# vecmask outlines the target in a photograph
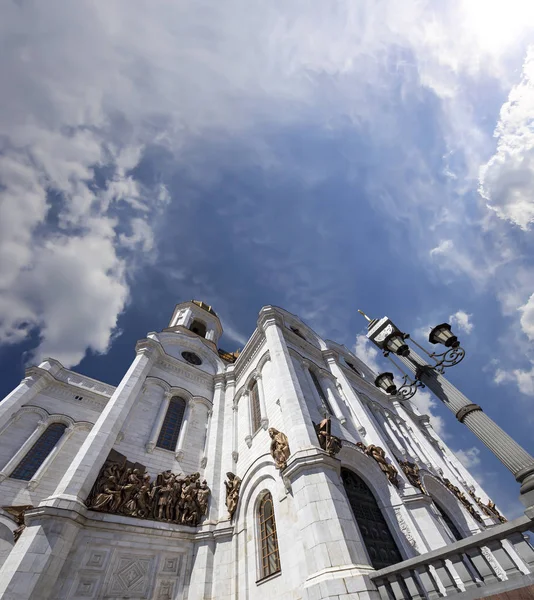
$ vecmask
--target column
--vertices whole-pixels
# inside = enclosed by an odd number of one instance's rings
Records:
[[[181,426],[177,442],[175,449],[175,459],[179,462],[183,459],[184,455],[184,449],[186,437],[187,435],[188,425],[191,420],[191,416],[194,409],[195,403],[193,400],[188,400]]]
[[[261,310],[258,326],[264,330],[271,360],[275,371],[275,379],[277,387],[277,392],[280,402],[286,435],[288,435],[290,448],[292,453],[302,449],[317,446],[317,437],[289,352],[275,312],[272,308],[267,307]]]
[[[164,390],[160,385],[153,383],[147,383],[148,389],[151,389],[152,394],[160,397],[160,404],[158,413],[151,431],[150,438],[146,446],[147,453],[152,453],[156,446],[160,431],[169,406],[170,400],[173,394]]]
[[[329,412],[316,387],[311,375],[310,368],[310,363],[307,361],[302,361],[301,364],[306,379],[312,395],[314,399],[319,411],[323,416],[325,412]]]
[[[2,469],[0,472],[0,482],[9,477],[12,472],[45,431],[48,425],[47,421],[40,420],[37,424],[37,426],[30,436],[15,454]]]
[[[210,500],[209,515],[210,520],[216,520],[218,515],[221,488],[223,488],[224,473],[221,466],[222,462],[224,438],[223,440],[225,411],[224,398],[225,380],[223,374],[217,374],[214,379],[214,389],[212,415],[210,419],[210,425],[208,433],[208,440],[207,449],[205,454],[206,460],[206,464],[204,472],[204,477],[207,481],[212,491]]]
[[[30,480],[28,484],[28,489],[33,490],[36,488],[49,466],[76,429],[73,425],[69,425],[61,437]]]
[[[207,422],[206,421],[205,435],[202,456],[200,465],[203,470],[206,466],[207,462],[207,458],[208,446],[210,442],[210,433],[212,422],[213,413],[213,409],[208,409],[206,416]]]
[[[442,375],[432,369],[428,369],[428,364],[411,349],[409,357],[400,357],[402,361],[413,373],[417,373],[422,381],[455,415],[458,420],[466,425],[502,462],[512,473],[517,481],[521,483],[521,501],[528,507],[534,507],[534,458],[483,412],[481,407],[473,403],[465,396]]]
[[[245,437],[245,441],[250,449],[252,442],[252,438],[254,433],[253,428],[253,421],[252,414],[251,399],[249,390],[246,390],[242,395],[239,400],[239,404],[241,405],[241,411],[243,411],[245,415],[245,420],[248,425],[248,432]]]
[[[263,385],[262,374],[258,373],[256,377],[257,387],[259,399],[261,416],[261,425],[265,431],[266,429],[267,431],[269,422],[267,414],[267,409],[265,399],[265,395]]]
[[[230,365],[226,371],[224,392],[221,392],[221,399],[224,407],[223,414],[221,419],[222,423],[220,435],[220,442],[218,458],[218,467],[216,473],[220,478],[220,483],[218,487],[219,497],[219,510],[218,514],[219,520],[227,519],[228,515],[225,504],[226,498],[226,489],[223,482],[227,472],[232,472],[237,474],[232,454],[233,448],[234,413],[233,408],[235,392],[235,380],[234,365]]]
[[[239,410],[238,403],[234,402],[232,406],[232,453],[233,469],[235,473],[236,464],[238,460],[239,455],[238,450],[238,428]]]
[[[149,372],[159,353],[157,344],[151,340],[142,340],[136,348],[137,354],[135,359],[110,399],[58,485],[53,495],[49,498],[44,500],[40,505],[61,505],[61,498],[70,501],[74,500],[83,505],[99,472],[115,442],[117,435],[140,393],[146,377]]]
[[[339,406],[335,391],[335,385],[330,378],[322,377],[321,382],[325,391],[328,401],[334,413],[335,417],[339,420],[342,425],[346,423],[346,419],[343,414]]]

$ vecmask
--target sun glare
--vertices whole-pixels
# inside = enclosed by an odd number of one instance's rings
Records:
[[[499,53],[515,43],[520,37],[530,29],[534,31],[534,0],[464,0],[463,5],[464,16],[466,20],[466,25],[476,38],[480,47],[485,50],[492,53]]]

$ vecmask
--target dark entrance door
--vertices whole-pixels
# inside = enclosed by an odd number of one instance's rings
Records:
[[[360,477],[348,469],[342,469],[341,474],[345,489],[353,512],[360,530],[373,567],[378,570],[403,560],[400,554],[383,515],[372,492]]]

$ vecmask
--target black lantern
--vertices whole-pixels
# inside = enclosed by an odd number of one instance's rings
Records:
[[[437,326],[432,329],[429,335],[429,342],[433,344],[442,344],[449,348],[457,348],[460,344],[457,337],[451,332],[451,327],[448,323],[444,323]]]
[[[410,354],[410,350],[408,346],[405,342],[404,336],[401,332],[397,330],[386,337],[383,343],[384,348],[388,351],[401,356],[407,356]]]
[[[393,378],[393,374],[389,372],[385,372],[378,375],[375,380],[375,386],[381,389],[390,395],[394,395],[398,392]]]

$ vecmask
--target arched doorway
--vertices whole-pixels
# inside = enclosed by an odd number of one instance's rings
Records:
[[[363,480],[353,472],[343,468],[341,474],[344,486],[355,518],[358,524],[366,548],[374,568],[380,569],[399,562],[403,560],[383,515],[372,492]]]

